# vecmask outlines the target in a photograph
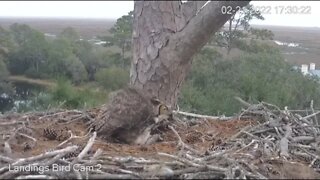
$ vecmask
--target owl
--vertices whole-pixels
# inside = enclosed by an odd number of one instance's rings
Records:
[[[170,108],[156,98],[149,95],[148,93],[133,87],[127,87],[116,92],[111,99],[110,103],[101,108],[101,109],[94,121],[92,122],[91,127],[96,131],[98,136],[110,142],[115,142],[120,143],[142,145],[151,143],[155,140],[156,136],[150,134],[156,125],[157,125],[165,120],[170,121],[172,118],[172,112]]]

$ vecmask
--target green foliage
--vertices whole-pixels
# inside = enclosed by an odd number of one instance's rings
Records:
[[[0,44],[0,49],[4,46],[7,53],[7,46],[14,47],[10,45],[10,38],[17,46],[10,51],[4,61],[8,62],[8,68],[12,74],[23,75],[33,78],[40,78],[44,79],[52,78],[56,79],[58,77],[63,76],[69,79],[75,84],[79,84],[88,80],[95,81],[95,74],[102,68],[106,68],[114,66],[128,69],[130,63],[129,58],[124,58],[124,51],[122,54],[111,52],[103,48],[95,47],[86,40],[80,40],[79,34],[72,28],[66,28],[54,39],[46,39],[43,33],[37,31],[24,24],[14,24],[10,27],[10,31],[6,31],[0,27],[0,40],[4,40]],[[123,38],[131,39],[132,24],[131,22],[133,14],[132,13],[119,19],[114,27],[110,30],[119,43],[124,43]],[[0,50],[0,55],[3,54]]]
[[[44,111],[53,108],[61,108],[76,109],[74,108],[82,109],[91,108],[102,104],[107,102],[108,97],[107,94],[109,93],[102,91],[95,91],[89,88],[77,89],[71,85],[69,81],[63,78],[59,78],[57,86],[53,89],[49,91],[45,92],[39,92],[35,93],[35,96],[31,97],[22,103],[17,107],[17,112],[38,111]]]
[[[70,82],[63,79],[59,79],[57,86],[52,92],[52,99],[54,102],[58,102],[64,106],[62,107],[71,108],[79,108],[92,107],[105,102],[106,100],[106,96],[103,92],[99,92],[88,89],[78,90],[73,87]]]
[[[267,40],[270,39],[272,40],[274,36],[273,32],[269,30],[265,29],[262,29],[250,28],[250,30],[249,30],[252,36],[255,36],[255,39]]]
[[[56,39],[51,42],[50,43],[50,48],[48,57],[48,61],[47,66],[45,69],[52,77],[56,77],[58,76],[65,75],[66,71],[66,68],[65,59],[71,56],[72,56],[72,49],[68,41],[64,39]]]
[[[129,81],[129,72],[126,70],[121,69],[123,68],[113,67],[109,67],[111,68],[106,68],[99,70],[96,74],[96,79],[101,85],[107,89],[112,90],[116,90],[121,88],[127,85]]]
[[[247,43],[246,39],[260,39],[264,40],[273,38],[273,33],[270,31],[265,29],[259,30],[261,29],[250,28],[250,21],[256,19],[261,20],[265,20],[260,11],[254,10],[253,5],[249,4],[241,9],[229,19],[230,20],[226,23],[227,27],[226,29],[222,28],[220,32],[217,33],[212,37],[211,44],[213,44],[227,49],[227,53],[228,55],[233,48],[237,48],[245,46],[245,48]]]
[[[5,94],[11,95],[13,91],[13,89],[10,83],[6,82],[6,80],[9,74],[7,68],[6,69],[6,64],[4,63],[2,58],[1,57],[0,55],[0,97],[2,93],[7,93]]]
[[[28,41],[29,38],[32,33],[33,35],[34,30],[27,25],[23,24],[22,24],[15,23],[10,26],[10,29],[13,35],[15,42],[20,46]]]
[[[59,34],[58,38],[65,39],[70,42],[75,43],[77,41],[79,41],[80,37],[80,36],[76,30],[71,27],[66,27],[68,28],[63,29],[61,33]]]
[[[12,35],[19,46],[13,51],[9,53],[8,59],[10,72],[14,74],[23,74],[33,78],[55,78],[59,76],[65,76],[71,79],[73,83],[79,84],[87,79],[88,74],[83,63],[85,61],[91,61],[92,52],[92,47],[88,42],[84,42],[79,41],[80,36],[77,33],[73,28],[66,28],[60,33],[57,39],[51,40],[46,40],[43,34],[33,29],[26,25],[15,24],[11,26]]]
[[[9,74],[5,63],[4,62],[2,57],[0,55],[0,80],[5,78]]]
[[[19,46],[13,51],[9,53],[9,68],[11,73],[18,74],[22,74],[26,72],[30,68],[38,74],[45,65],[46,67],[46,62],[48,55],[48,44],[43,34],[33,29],[26,25],[13,24],[10,28],[12,31],[14,38],[16,42]]]
[[[131,38],[133,22],[133,11],[131,11],[127,14],[129,15],[125,15],[118,19],[114,26],[110,29],[110,32],[113,36],[113,41],[111,41],[109,42],[117,45],[120,47],[122,47],[124,45],[129,47],[131,42]]]
[[[280,52],[281,51],[277,48],[272,46],[265,43],[261,43],[261,41],[253,39],[252,39],[248,42],[242,41],[238,41],[236,47],[237,45],[237,48],[245,52],[252,53],[257,53],[262,52],[272,54],[279,54]]]
[[[59,102],[64,103],[65,106],[70,108],[71,107],[78,107],[85,102],[83,102],[83,97],[79,97],[74,91],[75,91],[72,87],[71,83],[65,80],[60,80],[62,79],[58,80],[57,87],[53,90],[52,95],[53,95],[53,99]]]
[[[9,53],[9,51],[13,49],[14,48],[15,48],[14,40],[12,34],[8,31],[4,29],[0,26],[0,55],[5,56]]]
[[[256,53],[245,54],[228,61],[222,61],[219,54],[214,55],[215,50],[211,52],[214,56],[208,56],[210,49],[205,49],[200,55],[196,56],[193,62],[192,70],[187,79],[187,83],[183,87],[179,103],[183,109],[200,113],[217,115],[222,113],[229,115],[239,112],[241,105],[233,97],[238,96],[251,103],[256,103],[263,101],[277,105],[281,107],[287,106],[292,109],[299,108],[303,108],[308,105],[313,98],[316,107],[320,106],[320,98],[318,95],[320,92],[320,87],[317,79],[304,77],[300,72],[292,71],[289,64],[284,61],[279,52],[274,51],[271,53],[267,51],[263,51]]]
[[[123,87],[129,80],[129,72],[123,68],[128,69],[130,64],[129,58],[125,58],[121,61],[118,61],[122,58],[120,53],[116,53],[101,47],[94,46],[86,40],[81,40],[77,32],[72,28],[66,28],[55,38],[51,39],[45,38],[44,34],[23,24],[13,24],[8,32],[0,27],[0,94],[5,91],[7,95],[14,90],[10,86],[5,80],[9,73],[7,67],[11,74],[25,75],[32,78],[53,79],[60,79],[61,76],[66,80],[59,80],[58,86],[52,91],[35,92],[27,101],[23,101],[17,108],[19,112],[34,110],[45,110],[49,107],[57,107],[76,108],[89,107],[106,102],[106,98],[104,90],[101,91],[103,92],[92,90],[92,86],[80,89],[72,87],[71,83],[77,85],[82,85],[89,80],[94,81],[95,77],[99,77],[101,84],[106,84],[107,89],[117,89]],[[118,25],[125,28],[127,22],[120,19],[112,31],[119,37],[123,37],[120,32],[116,30]],[[101,75],[95,75],[98,70]],[[105,79],[103,73],[107,76]]]
[[[78,84],[86,80],[87,80],[87,72],[83,64],[82,63],[76,56],[72,55],[68,57],[67,57],[64,62],[66,64],[65,66],[67,70],[66,75],[71,79],[73,83]]]
[[[131,49],[132,28],[133,24],[133,11],[131,11],[126,15],[122,16],[121,18],[117,19],[117,21],[115,24],[109,31],[111,34],[111,36],[105,36],[99,37],[102,39],[107,42],[104,46],[109,47],[115,45],[121,48],[122,66],[123,67],[125,67],[125,52]]]

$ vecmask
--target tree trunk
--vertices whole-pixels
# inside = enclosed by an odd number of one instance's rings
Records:
[[[207,4],[200,10],[203,3],[192,1],[185,3],[178,1],[135,1],[134,8],[133,39],[133,59],[131,64],[130,77],[130,84],[134,86],[148,91],[155,96],[169,105],[175,107],[177,103],[178,97],[182,83],[191,67],[192,57],[208,42],[210,38],[232,15],[221,14],[221,7],[226,6],[232,6],[234,10],[236,6],[246,6],[250,1],[238,1],[234,2],[226,1],[214,1]]]

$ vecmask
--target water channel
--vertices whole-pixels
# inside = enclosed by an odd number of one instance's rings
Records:
[[[31,98],[40,92],[45,92],[45,88],[42,86],[28,83],[24,82],[12,82],[12,85],[15,91],[10,94],[0,93],[0,112],[3,113],[12,110],[19,107],[22,104],[27,105],[31,103],[30,97]]]

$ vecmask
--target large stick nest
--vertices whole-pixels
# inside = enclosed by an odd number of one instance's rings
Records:
[[[263,179],[270,178],[320,178],[319,171],[319,137],[320,130],[315,113],[303,117],[301,116],[265,103],[250,105],[247,109],[242,111],[239,116],[231,118],[222,118],[227,120],[204,118],[186,118],[176,113],[175,117],[176,121],[169,126],[170,131],[165,134],[162,142],[145,146],[133,146],[105,142],[98,138],[95,132],[88,132],[86,123],[96,117],[97,108],[88,111],[66,110],[59,110],[50,112],[19,114],[0,116],[1,141],[0,170],[0,179],[15,178],[146,178],[255,178]],[[61,137],[55,133],[55,139],[43,135],[49,133],[43,129],[52,123]]]

